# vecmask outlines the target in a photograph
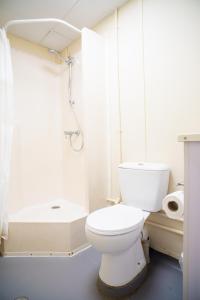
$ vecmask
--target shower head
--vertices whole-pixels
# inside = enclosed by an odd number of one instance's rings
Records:
[[[52,54],[59,54],[57,53],[59,52],[54,49],[48,49],[48,52]]]
[[[65,60],[59,52],[54,49],[48,49],[48,51],[50,54],[54,54],[55,55],[60,59],[64,61],[65,61]]]
[[[48,49],[48,51],[50,54],[54,54],[55,55],[62,61],[69,65],[71,62],[72,64],[72,58],[70,57],[67,58],[69,59],[66,59],[60,54],[61,53],[54,49]]]

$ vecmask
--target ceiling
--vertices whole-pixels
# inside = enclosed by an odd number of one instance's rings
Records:
[[[7,22],[11,20],[18,19],[43,18],[58,18],[68,22],[80,29],[84,27],[92,28],[95,25],[106,16],[113,12],[118,7],[128,0],[0,0],[0,26],[3,26]],[[79,36],[79,34],[67,28],[64,25],[52,23],[43,23],[39,24],[21,24],[10,27],[9,32],[23,38],[46,47],[55,49],[59,51],[63,50],[67,46],[75,39]]]

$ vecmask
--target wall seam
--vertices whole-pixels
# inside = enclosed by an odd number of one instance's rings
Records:
[[[120,164],[123,160],[122,142],[122,117],[121,112],[122,114],[121,107],[121,103],[120,86],[120,81],[119,64],[119,32],[118,11],[118,7],[115,11],[115,37],[116,55],[116,63],[117,81],[117,89],[118,105],[119,115],[118,113],[119,119],[119,144],[120,150],[119,148],[120,154],[119,152],[120,158]]]
[[[145,66],[144,49],[144,4],[143,0],[141,0],[141,36],[142,60],[142,66],[143,84],[143,94],[144,112],[144,124],[144,144],[145,148],[144,151],[145,157],[145,161],[147,161],[147,106],[146,91]]]

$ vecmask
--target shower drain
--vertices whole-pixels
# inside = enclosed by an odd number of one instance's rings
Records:
[[[54,206],[52,206],[51,209],[57,209],[62,208],[60,206],[56,205]]]

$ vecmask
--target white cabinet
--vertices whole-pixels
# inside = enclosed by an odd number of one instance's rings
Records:
[[[179,137],[179,141],[184,142],[185,166],[185,197],[184,230],[184,247],[183,249],[184,253],[183,276],[183,290],[184,300],[200,300],[200,135],[194,134],[196,135],[184,135]]]

